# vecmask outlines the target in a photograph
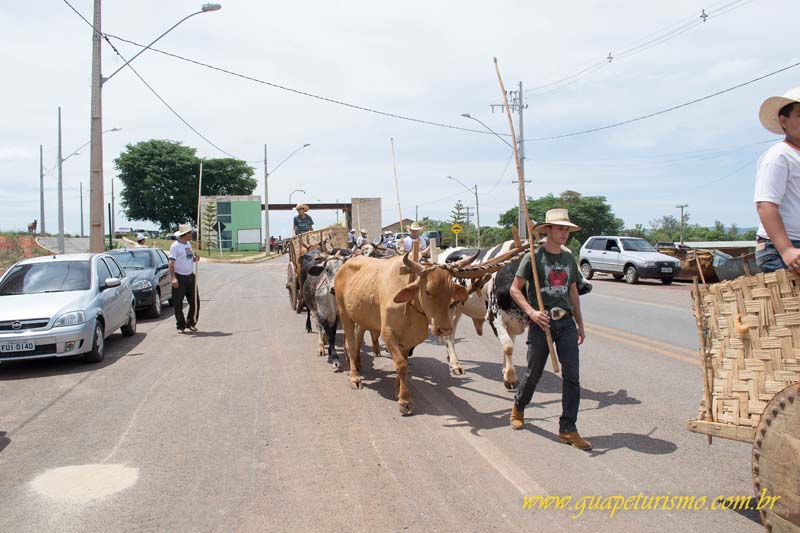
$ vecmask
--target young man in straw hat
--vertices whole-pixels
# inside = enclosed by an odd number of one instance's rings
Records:
[[[427,242],[424,238],[419,235],[419,233],[422,229],[422,226],[415,220],[409,228],[409,236],[404,237],[403,242],[404,250],[408,252],[412,251],[414,242],[419,240],[419,250],[421,251],[427,248]]]
[[[781,96],[773,96],[764,101],[760,108],[759,117],[762,124],[769,132],[784,136],[784,140],[770,147],[760,158],[757,165],[754,200],[761,223],[757,232],[756,259],[762,271],[769,272],[789,268],[800,274],[800,86]]]
[[[196,325],[199,314],[199,294],[195,297],[197,289],[194,271],[194,263],[199,261],[199,256],[194,254],[191,245],[192,228],[190,224],[181,224],[174,234],[176,241],[171,245],[169,253],[169,271],[171,276],[173,289],[172,304],[176,320],[176,326],[179,333],[183,333],[187,327],[193,332],[197,331]],[[189,301],[188,320],[183,315],[183,303],[185,297]]]
[[[313,227],[314,221],[307,213],[309,205],[302,203],[296,205],[295,209],[297,210],[298,215],[293,218],[293,235],[299,235],[308,232],[313,231]]]
[[[580,400],[579,365],[579,345],[583,343],[585,336],[577,286],[579,271],[573,255],[562,250],[571,232],[578,231],[580,227],[570,222],[567,209],[552,209],[546,212],[545,222],[535,227],[536,231],[547,231],[548,235],[543,246],[536,252],[535,260],[544,309],[539,311],[532,270],[530,252],[523,256],[510,291],[512,299],[526,314],[533,325],[529,326],[528,339],[527,368],[516,392],[510,420],[513,429],[522,429],[524,425],[524,410],[531,400],[549,355],[545,331],[549,328],[562,368],[562,414],[559,420],[559,440],[582,450],[591,450],[591,443],[581,437],[577,430],[576,423]],[[522,293],[527,283],[527,294]]]

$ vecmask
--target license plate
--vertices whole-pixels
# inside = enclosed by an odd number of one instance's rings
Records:
[[[31,341],[25,342],[7,342],[0,345],[0,353],[12,352],[16,352],[31,351],[35,350],[35,343]]]
[[[662,269],[661,267],[661,272],[664,273],[670,273],[674,270],[670,267],[663,267]]]

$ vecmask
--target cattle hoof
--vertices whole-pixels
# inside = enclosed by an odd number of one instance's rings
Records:
[[[362,384],[360,380],[358,381],[351,381],[350,384],[351,388],[355,390],[359,390],[362,388]]]
[[[401,415],[404,416],[409,416],[413,414],[413,409],[411,404],[399,404],[399,410]]]
[[[335,372],[341,372],[342,370],[341,366],[338,360],[336,360],[332,362],[334,369]]]
[[[457,367],[453,367],[451,370],[453,375],[464,375],[464,370],[462,367],[458,366]]]
[[[506,389],[510,392],[515,392],[517,389],[518,383],[508,382],[509,381],[504,381],[504,385]]]

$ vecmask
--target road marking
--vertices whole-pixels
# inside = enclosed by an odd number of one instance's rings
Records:
[[[648,302],[605,294],[593,293],[593,296],[596,296],[614,299],[616,301],[620,301],[653,307],[659,308],[682,313],[690,312],[689,308],[675,306]]]
[[[588,332],[602,337],[629,345],[646,351],[653,352],[681,361],[692,364],[697,366],[701,366],[698,354],[692,350],[622,331],[592,324],[585,325]],[[693,357],[689,357],[681,354],[693,355]]]

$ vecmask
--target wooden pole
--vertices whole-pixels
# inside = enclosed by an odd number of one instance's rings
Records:
[[[395,152],[394,146],[393,137],[390,138],[391,143],[393,162],[394,180],[395,180],[397,200],[398,211],[400,223],[400,231],[403,232],[404,231],[403,222],[402,212],[401,207],[399,189],[399,183],[397,177],[396,165]]]
[[[704,376],[704,398],[706,405],[706,414],[708,422],[714,422],[714,414],[712,406],[713,390],[713,373],[713,369],[709,356],[706,335],[706,328],[707,328],[702,297],[699,286],[697,276],[693,276],[693,293],[695,308],[695,312],[697,316],[697,327],[701,345],[700,347],[702,364]],[[712,444],[712,438],[710,434],[706,436],[708,444]]]
[[[201,191],[203,168],[203,163],[201,158],[199,167],[198,190],[197,212],[198,236],[198,252],[201,247],[201,241],[202,235],[199,230],[201,199]],[[199,269],[198,271],[199,261],[194,263],[195,276],[194,291],[194,305],[195,315],[193,319],[195,325],[196,325],[199,317],[198,300],[198,279]]]
[[[507,97],[507,93],[504,87],[496,57],[494,60],[495,68],[501,90],[512,138],[512,144],[519,183],[520,206],[526,206],[526,199],[524,187],[524,178],[521,167],[520,159],[517,146],[516,136]],[[533,223],[526,208],[525,211],[525,218],[528,229],[532,272],[539,311],[544,312],[544,308],[541,295],[534,246],[539,237],[533,238]],[[544,330],[546,338],[553,370],[556,374],[560,371],[553,342],[549,328]]]

